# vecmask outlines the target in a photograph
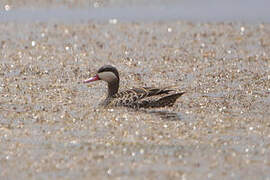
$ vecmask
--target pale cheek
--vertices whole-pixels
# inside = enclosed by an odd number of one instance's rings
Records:
[[[112,82],[116,80],[117,80],[117,78],[113,73],[109,72],[102,72],[104,73],[99,73],[99,75],[98,75],[101,80],[103,80],[107,82]]]
[[[104,76],[104,80],[108,82],[112,81],[111,80],[111,78],[105,77]]]

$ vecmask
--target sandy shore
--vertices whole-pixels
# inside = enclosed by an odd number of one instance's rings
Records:
[[[75,24],[31,23],[27,24],[10,22],[1,24],[0,63],[0,179],[80,179],[99,178],[170,179],[174,178],[191,179],[265,179],[270,178],[270,112],[270,25],[264,24],[217,23],[217,24],[178,22],[142,23],[124,23],[113,21],[109,23],[96,23],[92,22]],[[154,113],[117,108],[113,109],[103,109],[96,106],[106,92],[106,86],[102,81],[86,85],[81,82],[95,73],[98,68],[105,64],[113,64],[119,69],[122,89],[137,86],[164,86],[177,85],[179,89],[186,92],[172,108],[155,109],[161,113]]]

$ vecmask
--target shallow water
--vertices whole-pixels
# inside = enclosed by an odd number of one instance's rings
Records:
[[[196,23],[179,21],[161,22],[90,22],[71,24],[46,22],[38,23],[21,23],[9,22],[1,24],[0,61],[0,175],[1,179],[77,179],[102,178],[167,179],[171,178],[194,179],[269,179],[270,158],[270,112],[270,53],[269,24],[227,23]],[[120,72],[122,89],[135,86],[165,86],[176,85],[181,90],[186,92],[172,108],[166,108],[136,111],[123,108],[105,109],[98,107],[98,103],[106,91],[106,86],[102,81],[86,85],[81,82],[95,73],[98,68],[105,64],[111,64],[116,66]]]

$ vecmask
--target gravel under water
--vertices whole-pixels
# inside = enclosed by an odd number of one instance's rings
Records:
[[[193,23],[180,21],[162,22],[119,22],[115,20],[107,23],[92,22],[71,24],[51,23],[0,23],[1,36],[0,49],[0,179],[98,179],[102,178],[167,179],[173,178],[192,179],[206,178],[221,179],[270,179],[270,35],[270,24],[212,23]],[[167,108],[137,111],[124,108],[105,109],[98,106],[98,102],[103,98],[107,91],[105,82],[97,82],[86,85],[81,82],[92,75],[104,64],[111,64],[118,68],[121,80],[120,89],[142,86],[152,86],[161,87],[173,85],[186,92],[172,108]]]

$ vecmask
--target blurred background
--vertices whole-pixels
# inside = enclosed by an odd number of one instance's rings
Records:
[[[270,22],[270,13],[269,9],[270,5],[270,1],[264,0],[229,0],[225,1],[215,0],[206,0],[202,1],[194,0],[173,0],[169,1],[161,0],[154,0],[150,1],[144,0],[61,0],[26,0],[16,1],[0,0],[0,21],[18,20],[41,21],[46,21],[50,20],[57,21],[70,21],[105,20],[115,18],[121,20],[169,20],[206,21],[231,21],[254,22]]]

